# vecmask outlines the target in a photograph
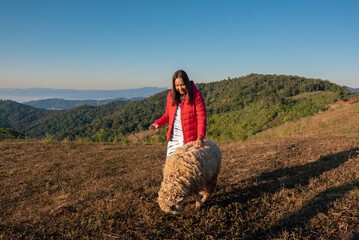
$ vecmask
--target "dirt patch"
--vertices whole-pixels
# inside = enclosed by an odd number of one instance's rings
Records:
[[[344,101],[340,100],[336,102],[336,103],[329,106],[330,109],[335,109],[341,106],[345,106],[353,104],[358,102],[359,100],[359,98],[355,98],[351,99],[347,100],[349,101]]]
[[[127,139],[132,143],[136,143],[143,142],[144,140],[147,136],[151,136],[155,134],[158,130],[145,130],[147,131],[143,131],[138,133],[130,134]]]
[[[317,91],[313,92],[308,92],[296,95],[297,96],[289,97],[294,100],[298,100],[303,98],[307,98],[318,94],[322,94],[324,92],[320,91]]]

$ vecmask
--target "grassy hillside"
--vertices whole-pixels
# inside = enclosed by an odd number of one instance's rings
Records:
[[[289,121],[311,115],[319,111],[325,111],[329,105],[333,103],[338,99],[335,93],[331,92],[317,92],[315,94],[300,98],[287,98],[280,104],[268,104],[259,102],[253,103],[240,110],[233,111],[223,114],[214,114],[209,117],[209,129],[208,136],[216,140],[224,140],[228,141],[235,140],[246,140],[250,136],[254,134]]]
[[[341,104],[333,105],[334,109],[318,114],[287,123],[260,133],[256,134],[252,139],[256,139],[279,138],[295,136],[323,136],[331,134],[359,133],[359,102],[349,105]]]
[[[208,138],[218,141],[231,141],[244,140],[254,134],[287,121],[310,115],[317,112],[326,110],[328,105],[333,103],[339,99],[344,99],[349,95],[349,91],[345,88],[329,82],[316,79],[303,78],[295,76],[253,74],[243,77],[230,79],[217,82],[197,84],[204,96],[208,115]],[[167,90],[153,96],[139,101],[123,103],[119,101],[98,107],[84,106],[65,111],[42,111],[18,105],[4,101],[0,102],[0,126],[13,129],[24,133],[27,137],[40,138],[46,137],[57,140],[67,139],[72,140],[97,141],[105,141],[109,142],[125,140],[129,134],[145,130],[152,123],[164,113],[165,109]],[[148,140],[152,142],[156,139],[164,139],[166,129],[162,129],[155,137]],[[25,114],[17,114],[22,111]]]

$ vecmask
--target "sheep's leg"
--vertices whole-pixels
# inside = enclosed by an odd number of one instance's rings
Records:
[[[201,200],[202,202],[202,204],[208,199],[209,195],[210,194],[206,191],[203,191],[203,196]]]
[[[214,192],[214,189],[217,184],[218,171],[212,178],[210,181],[205,184],[205,188],[203,192],[202,191],[203,195],[202,202],[203,204],[208,198],[210,194]]]
[[[210,181],[208,185],[208,189],[207,191],[209,194],[213,193],[215,188],[217,184],[217,180],[219,172],[218,169],[217,171],[214,175]]]
[[[212,178],[210,182],[209,182],[207,186],[208,186],[206,190],[207,193],[210,194],[214,192],[215,187],[217,184],[217,177],[213,178]]]
[[[197,193],[196,196],[196,209],[200,209],[202,205],[202,201],[201,198],[202,200],[202,195],[199,193]]]
[[[211,182],[209,182],[205,184],[204,191],[203,191],[200,193],[202,198],[201,200],[202,204],[207,201],[208,198],[212,191],[211,190],[212,187]]]

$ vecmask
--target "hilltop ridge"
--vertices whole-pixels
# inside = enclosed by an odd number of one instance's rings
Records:
[[[350,95],[348,89],[326,81],[295,76],[251,74],[247,76],[208,83],[195,83],[201,91],[205,99],[207,111],[207,137],[217,141],[238,141],[245,140],[250,136],[264,130],[288,121],[310,115],[319,111],[325,111],[331,104]],[[18,131],[31,138],[41,138],[46,137],[57,140],[67,139],[72,140],[95,141],[126,141],[128,135],[146,130],[148,126],[164,113],[168,89],[145,99],[132,102],[125,102],[117,101],[97,107],[83,106],[68,110],[56,111],[43,111],[4,101],[0,101],[0,126]],[[165,129],[163,128],[153,137],[147,136],[146,142],[165,141]],[[293,98],[302,94],[316,92],[318,94],[309,94],[305,97]]]
[[[34,101],[24,102],[23,104],[31,106],[36,108],[48,110],[60,110],[69,109],[80,106],[85,105],[98,106],[106,104],[115,101],[134,101],[142,99],[144,97],[135,97],[137,98],[132,98],[128,99],[124,98],[109,99],[99,100],[68,100],[57,98],[46,99]]]

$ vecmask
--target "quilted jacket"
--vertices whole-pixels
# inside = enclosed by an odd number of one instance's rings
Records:
[[[197,140],[198,136],[206,137],[206,112],[204,100],[201,92],[196,88],[195,84],[191,81],[193,92],[193,96],[192,103],[188,104],[188,95],[183,98],[181,102],[181,120],[182,128],[184,139],[184,143],[186,143]],[[160,127],[169,122],[168,130],[167,135],[167,141],[169,141],[171,136],[172,128],[173,130],[174,119],[178,104],[178,102],[176,99],[173,107],[172,104],[172,91],[170,91],[167,97],[167,101],[166,110],[163,116],[158,119],[155,123]]]

